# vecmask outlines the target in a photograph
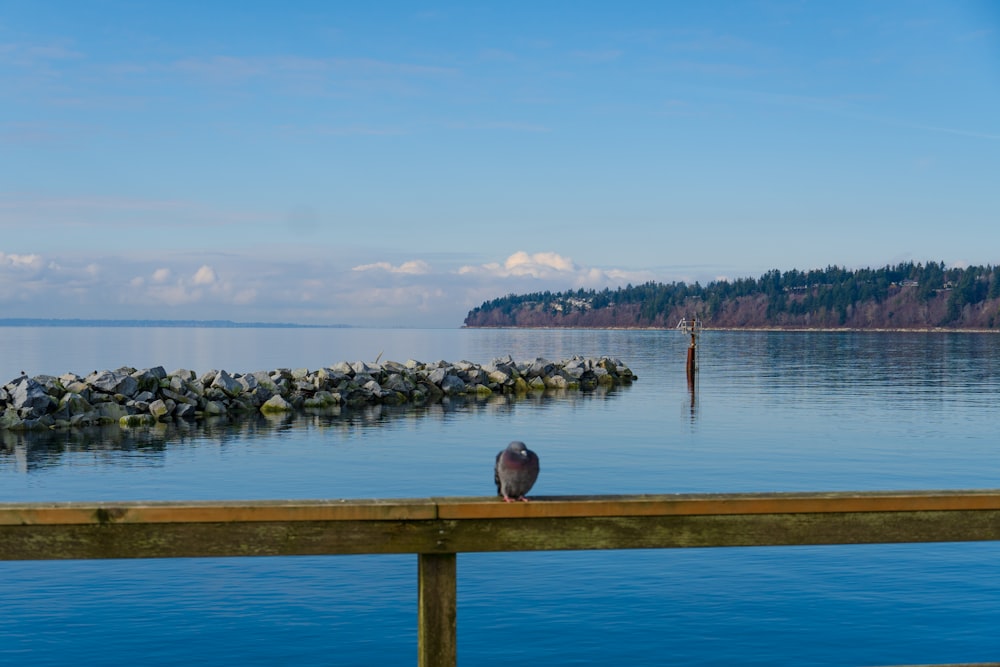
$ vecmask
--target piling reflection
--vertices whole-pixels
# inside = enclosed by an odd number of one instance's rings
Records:
[[[689,398],[689,420],[692,425],[697,422],[698,414],[697,394],[695,374],[691,373],[688,373],[687,382]]]

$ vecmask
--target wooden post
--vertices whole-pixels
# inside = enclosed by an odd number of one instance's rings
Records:
[[[687,363],[686,367],[687,371],[687,376],[689,387],[693,388],[695,378],[696,362],[696,349],[695,334],[691,333],[691,342],[688,349],[687,358]]]
[[[694,386],[695,374],[697,367],[696,357],[697,339],[697,335],[701,327],[701,323],[697,320],[697,316],[692,316],[690,320],[686,317],[681,320],[675,328],[679,330],[686,330],[690,336],[690,342],[687,355],[686,370],[689,389],[693,390]]]
[[[695,379],[696,365],[697,335],[697,330],[698,324],[696,316],[692,316],[689,326],[690,337],[690,341],[687,358],[687,376],[689,387],[693,388]]]
[[[455,667],[457,663],[457,573],[455,553],[420,553],[418,557],[418,667]]]

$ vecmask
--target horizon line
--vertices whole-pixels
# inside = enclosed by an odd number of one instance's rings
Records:
[[[161,327],[179,328],[183,327],[222,328],[354,328],[354,325],[340,324],[306,324],[286,322],[238,322],[230,320],[206,320],[184,319],[173,320],[97,318],[93,319],[77,318],[0,318],[0,327],[33,326],[58,326],[109,327],[140,327],[144,328]]]

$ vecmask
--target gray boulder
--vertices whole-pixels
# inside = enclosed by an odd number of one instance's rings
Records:
[[[174,416],[180,419],[192,421],[196,418],[197,409],[195,405],[187,403],[178,404],[174,412]]]
[[[9,384],[11,405],[25,417],[37,416],[45,413],[53,403],[53,399],[45,392],[44,387],[32,378],[21,376]]]
[[[229,396],[237,396],[243,392],[243,386],[227,372],[223,370],[218,373],[210,386],[220,389]]]
[[[147,369],[136,371],[130,376],[137,381],[139,391],[154,391],[159,387],[160,381],[166,377],[166,373],[162,367],[157,367],[153,369]]]
[[[171,413],[174,406],[172,403],[162,399],[157,399],[149,404],[149,413],[156,419],[160,421],[165,420]]]
[[[465,393],[467,385],[461,378],[456,375],[447,375],[441,383],[440,386],[445,395],[452,395]]]
[[[103,370],[86,377],[86,383],[96,390],[108,394],[119,394],[130,397],[134,395],[139,389],[139,384],[137,380],[129,374],[123,372]]]

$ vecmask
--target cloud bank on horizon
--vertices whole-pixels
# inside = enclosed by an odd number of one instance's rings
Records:
[[[563,285],[559,289],[602,289],[610,285],[644,282],[653,276],[647,272],[577,267],[572,260],[553,253],[516,252],[504,261],[450,268],[419,260],[404,261],[396,266],[388,262],[336,267],[322,261],[285,260],[262,263],[245,257],[168,255],[151,258],[110,257],[98,259],[0,253],[0,302],[4,302],[4,318],[111,319],[234,319],[238,321],[288,322],[308,324],[392,325],[458,327],[468,310],[499,295],[545,290],[544,285]],[[507,292],[496,293],[499,285],[509,288]]]
[[[996,265],[1000,249],[1000,9],[988,2],[711,3],[707,6],[636,2],[621,7],[581,1],[568,16],[561,6],[529,3],[483,8],[445,0],[418,10],[405,1],[343,7],[315,1],[249,11],[187,1],[142,8],[121,1],[89,5],[56,1],[8,3],[0,19],[0,317],[200,319],[390,326],[459,326],[469,308],[510,293],[615,287],[644,282],[755,277],[770,269],[880,266],[907,260]]]

